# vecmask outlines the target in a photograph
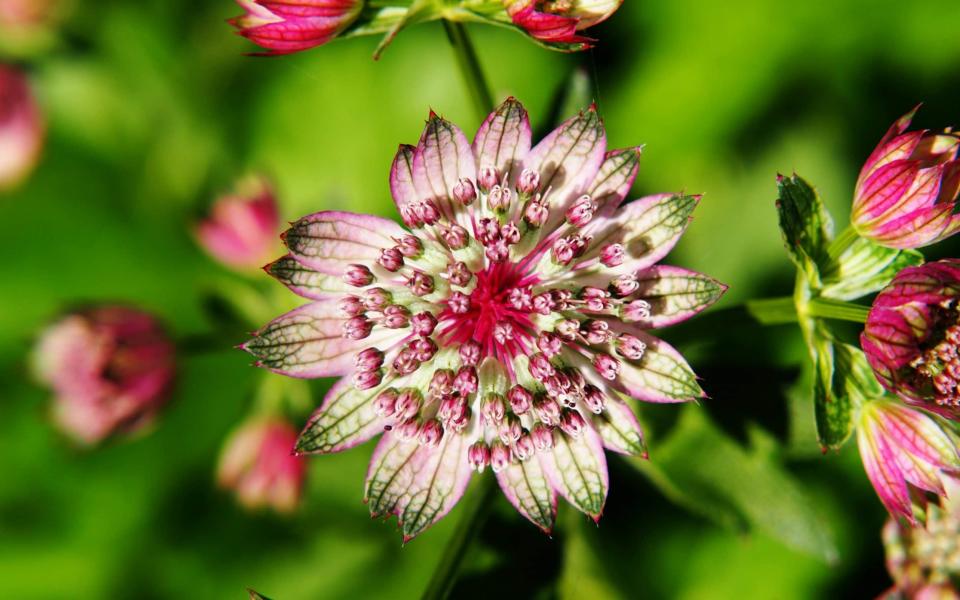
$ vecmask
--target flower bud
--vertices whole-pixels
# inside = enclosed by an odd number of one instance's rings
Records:
[[[404,266],[404,259],[400,249],[396,247],[382,249],[377,261],[382,267],[388,271],[393,272],[399,271]]]
[[[373,325],[365,316],[356,316],[345,321],[342,326],[343,334],[347,339],[358,340],[364,339],[370,335]]]
[[[566,0],[547,2],[537,2],[533,0],[503,0],[504,6],[513,23],[532,37],[548,45],[555,46],[565,50],[584,50],[592,47],[594,40],[579,34],[580,31],[590,27],[606,19],[620,7],[622,0],[602,0],[586,2],[582,0]]]
[[[423,402],[422,396],[419,391],[412,389],[405,389],[397,397],[395,403],[395,411],[397,419],[404,420],[409,419],[416,416],[419,412]]]
[[[458,371],[454,381],[454,386],[457,391],[464,395],[472,394],[478,390],[478,377],[476,369],[471,366],[462,366]]]
[[[404,257],[411,258],[417,258],[423,254],[423,246],[421,241],[415,235],[407,234],[399,238],[397,247]]]
[[[15,187],[32,172],[39,159],[44,139],[44,127],[41,113],[25,76],[11,67],[0,65],[0,191]]]
[[[589,195],[582,195],[570,207],[566,213],[566,219],[568,223],[576,227],[582,227],[589,223],[593,218],[594,214],[597,209],[597,205]]]
[[[572,437],[577,438],[586,426],[585,421],[578,411],[569,409],[564,409],[561,415],[559,426],[563,432]]]
[[[382,288],[372,288],[364,291],[363,305],[366,310],[377,311],[382,310],[389,305],[392,300],[392,295],[387,291]]]
[[[481,408],[481,413],[484,419],[484,423],[490,426],[498,426],[504,419],[506,412],[505,404],[503,398],[500,394],[490,393],[485,398]]]
[[[511,452],[509,448],[499,441],[494,441],[491,447],[490,454],[490,466],[495,473],[499,473],[511,463]]]
[[[432,313],[428,312],[422,312],[413,316],[411,320],[412,334],[426,337],[432,335],[433,332],[438,322]]]
[[[410,312],[406,307],[399,305],[389,305],[384,310],[383,323],[387,328],[394,329],[400,329],[408,326],[410,319]]]
[[[228,21],[239,34],[266,50],[263,54],[280,55],[298,52],[328,43],[354,22],[360,14],[365,2],[361,0],[236,0],[245,13]]]
[[[522,415],[526,413],[532,408],[533,396],[526,388],[520,385],[514,385],[508,392],[509,403],[512,411],[518,415]]]
[[[601,249],[600,260],[603,265],[609,267],[613,267],[621,265],[624,261],[625,253],[624,247],[618,243],[606,245]]]
[[[476,198],[477,194],[473,181],[468,178],[461,178],[453,189],[453,193],[454,199],[464,206],[471,205]]]
[[[491,456],[490,448],[482,441],[478,441],[469,447],[467,456],[470,467],[480,473],[490,464]]]
[[[407,285],[413,294],[421,297],[429,294],[434,291],[434,281],[431,276],[421,271],[415,271],[407,280]]]
[[[540,176],[539,172],[529,169],[524,169],[519,176],[517,184],[517,188],[520,193],[527,195],[533,195],[539,187],[540,181]]]
[[[535,229],[541,227],[546,222],[549,215],[549,211],[547,205],[541,201],[533,200],[529,200],[524,208],[523,219],[530,227]]]
[[[360,351],[355,357],[355,366],[358,370],[365,371],[372,371],[380,368],[384,361],[384,354],[379,349],[371,347]]]
[[[374,409],[377,415],[383,418],[387,418],[393,416],[397,410],[397,402],[398,394],[396,390],[392,388],[388,388],[377,395],[374,401]]]
[[[616,346],[618,352],[622,356],[631,360],[641,360],[646,349],[646,344],[640,340],[635,336],[628,334],[622,334],[617,337]]]
[[[443,428],[440,422],[435,419],[429,419],[422,427],[419,432],[418,441],[421,445],[431,448],[438,446],[444,434]]]
[[[536,448],[530,434],[524,433],[516,441],[513,448],[514,453],[518,460],[525,461],[532,457],[536,452]]]
[[[470,297],[462,292],[456,291],[451,294],[447,302],[450,309],[454,314],[464,314],[470,311],[471,305]]]
[[[462,364],[469,366],[475,366],[479,364],[481,357],[482,349],[479,343],[473,340],[468,340],[459,347],[459,354]]]
[[[484,192],[488,192],[499,183],[499,175],[495,168],[487,166],[480,169],[478,181],[480,187]]]
[[[115,433],[137,431],[150,423],[167,399],[174,375],[174,346],[152,315],[130,308],[106,305],[73,312],[46,328],[40,338],[34,356],[37,377],[54,391],[54,415],[59,426],[78,441],[88,444],[96,443]]]
[[[461,226],[453,224],[441,230],[441,236],[445,244],[452,250],[460,250],[467,246],[469,239],[469,234],[466,229]]]
[[[367,266],[356,264],[350,264],[344,272],[343,280],[349,285],[356,287],[364,287],[373,283],[375,277]]]
[[[226,265],[236,268],[256,268],[268,261],[276,246],[279,223],[278,209],[272,189],[265,180],[256,178],[241,182],[234,194],[222,196],[213,205],[208,217],[201,221],[196,228],[197,239],[207,252]]]
[[[530,434],[536,449],[541,452],[549,450],[553,447],[554,443],[553,436],[553,431],[551,427],[542,423],[537,423],[533,428]]]
[[[351,317],[363,314],[365,309],[364,305],[358,297],[354,296],[343,296],[338,302],[338,307],[341,314],[345,317]]]
[[[377,370],[363,371],[359,371],[355,372],[353,378],[354,386],[359,390],[366,390],[374,388],[381,383],[383,374],[378,368]]]
[[[620,368],[620,363],[614,358],[608,354],[600,353],[595,356],[593,360],[593,364],[599,375],[605,379],[610,380],[615,380],[619,374]]]
[[[274,418],[246,422],[227,438],[221,455],[217,472],[217,480],[220,487],[233,491],[242,505],[248,509],[270,508],[279,512],[289,512],[295,509],[299,503],[306,472],[305,460],[293,454],[298,435],[296,430],[287,422]]]

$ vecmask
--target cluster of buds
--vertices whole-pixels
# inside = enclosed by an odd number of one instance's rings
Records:
[[[271,508],[279,512],[289,512],[295,509],[299,502],[306,473],[305,459],[295,455],[293,451],[298,432],[286,421],[276,418],[257,418],[244,423],[230,435],[224,446],[217,470],[217,481],[222,488],[233,491],[241,504],[248,509]]]
[[[71,313],[49,326],[42,334],[34,354],[38,377],[53,389],[55,396],[54,414],[60,427],[74,438],[86,444],[96,443],[117,432],[135,432],[150,423],[168,398],[174,375],[174,348],[169,338],[152,315],[122,306],[100,306]]]
[[[856,185],[851,216],[852,225],[860,235],[882,245],[894,248],[919,248],[942,240],[960,230],[960,217],[955,210],[960,184],[960,163],[957,159],[960,137],[948,129],[939,133],[926,130],[906,132],[914,115],[915,110],[896,121],[863,166]]]
[[[242,269],[258,268],[264,264],[275,250],[279,227],[279,212],[272,187],[263,178],[251,178],[241,182],[234,193],[220,197],[214,203],[208,216],[196,225],[196,235],[201,246],[215,258],[227,266]]]

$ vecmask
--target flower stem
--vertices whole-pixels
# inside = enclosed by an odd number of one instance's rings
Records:
[[[797,322],[797,313],[794,298],[790,297],[750,300],[746,302],[746,308],[749,314],[754,317],[757,321],[764,325],[776,325]]]
[[[479,119],[483,121],[493,108],[493,99],[474,47],[463,23],[447,20],[443,20],[444,27],[452,47]]]
[[[808,314],[813,317],[825,318],[839,320],[849,321],[859,323],[865,323],[869,312],[869,307],[838,300],[834,300],[823,298],[815,298],[810,300],[807,306]]]
[[[828,256],[835,261],[840,256],[860,237],[852,226],[848,226],[841,234],[832,241],[827,250]]]
[[[447,546],[428,586],[423,595],[421,600],[444,600],[449,596],[471,543],[481,529],[488,510],[495,486],[493,475],[479,477],[478,489],[473,493],[452,537]]]

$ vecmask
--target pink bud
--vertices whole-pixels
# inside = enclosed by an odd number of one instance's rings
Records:
[[[463,366],[458,371],[454,381],[454,388],[462,394],[467,395],[476,392],[478,388],[478,377],[476,369],[471,366]]]
[[[25,76],[11,67],[0,65],[0,191],[14,187],[26,178],[38,162],[44,141],[44,127],[41,113]],[[276,227],[270,234],[276,236]],[[1,29],[0,35],[5,35]]]
[[[354,386],[359,390],[366,390],[374,388],[381,383],[383,374],[379,369],[378,370],[362,371],[355,372],[353,378]]]
[[[535,353],[530,357],[529,366],[529,372],[535,379],[542,382],[547,378],[555,374],[555,369],[548,358],[542,353]]]
[[[586,426],[586,424],[583,418],[577,410],[564,410],[561,416],[559,425],[562,431],[573,438],[577,438]]]
[[[556,333],[565,341],[571,342],[576,340],[580,333],[580,324],[578,321],[570,319],[565,319],[558,322],[555,326]]]
[[[469,240],[469,234],[467,230],[461,226],[457,225],[451,225],[441,230],[441,236],[445,244],[452,250],[457,250],[465,248]]]
[[[410,312],[406,307],[399,305],[389,305],[384,310],[383,324],[388,328],[393,329],[398,329],[406,327],[409,323],[410,319]]]
[[[529,434],[522,434],[516,441],[513,449],[514,453],[518,460],[525,461],[533,456],[536,452],[536,448],[532,438]]]
[[[616,345],[618,353],[627,358],[633,360],[640,360],[643,356],[647,345],[635,336],[628,334],[622,334],[618,336]]]
[[[351,317],[363,314],[364,310],[364,305],[358,297],[354,296],[343,296],[338,302],[338,308],[341,314],[346,317]]]
[[[410,419],[418,414],[422,405],[422,397],[419,391],[412,389],[406,389],[397,396],[395,403],[395,412],[397,419],[402,420]]]
[[[469,447],[467,457],[470,468],[480,473],[490,464],[491,456],[490,448],[482,441],[478,441]]]
[[[267,262],[276,249],[279,224],[278,208],[270,185],[264,179],[252,178],[239,183],[235,193],[218,198],[213,205],[209,215],[195,226],[197,239],[207,252],[222,263],[235,268],[256,268]]]
[[[547,220],[549,215],[549,211],[546,204],[536,200],[529,200],[524,209],[524,220],[530,227],[535,229],[541,227]]]
[[[536,449],[541,452],[549,450],[553,447],[554,444],[552,427],[548,426],[543,423],[537,423],[533,428],[530,434]]]
[[[503,420],[505,416],[506,410],[504,399],[500,394],[491,393],[486,396],[481,407],[481,413],[485,423],[489,426],[498,426]]]
[[[519,311],[529,311],[533,306],[533,295],[530,286],[525,286],[523,287],[517,287],[510,289],[508,296],[508,302],[510,306]]]
[[[383,268],[391,272],[395,272],[404,266],[404,259],[400,249],[396,247],[381,249],[381,253],[377,261]]]
[[[488,193],[493,187],[499,183],[499,175],[494,167],[488,167],[481,168],[478,180],[481,190]]]
[[[632,274],[624,274],[626,275],[621,275],[610,281],[610,290],[619,297],[629,296],[639,290],[640,284],[636,277]]]
[[[585,386],[583,395],[585,404],[591,412],[598,414],[602,413],[606,401],[603,392],[595,386],[591,385]]]
[[[506,414],[497,426],[497,432],[500,439],[503,443],[510,445],[517,441],[522,434],[522,427],[519,418],[513,414]],[[502,397],[500,401],[502,404]]]
[[[70,314],[44,329],[35,352],[37,375],[53,390],[55,397],[54,414],[59,426],[76,439],[87,444],[96,443],[115,433],[135,431],[150,423],[167,399],[174,375],[174,346],[152,315],[128,307],[107,305],[82,310]]]
[[[442,425],[437,419],[430,419],[421,427],[418,437],[418,441],[421,445],[432,448],[438,446],[443,436],[444,432]]]
[[[505,212],[509,209],[512,197],[512,193],[509,188],[498,185],[495,185],[490,191],[487,199],[490,209],[500,213]]]
[[[512,221],[506,223],[501,227],[500,234],[502,238],[509,246],[517,243],[520,241],[521,235],[519,227]]]
[[[482,356],[482,350],[480,344],[471,339],[464,342],[459,349],[459,354],[462,364],[469,366],[474,366],[478,365]]]
[[[516,414],[521,415],[525,414],[532,408],[533,396],[526,388],[520,385],[515,385],[508,391],[508,397],[511,409]]]
[[[536,399],[534,403],[534,411],[538,419],[547,425],[555,426],[559,425],[561,412],[559,404],[554,400],[546,396],[543,396]]]
[[[624,247],[618,243],[606,245],[601,249],[600,260],[602,264],[608,267],[613,267],[621,265],[624,261],[625,253]]]
[[[580,3],[565,0],[552,2],[532,2],[525,0],[504,0],[504,5],[514,24],[525,31],[532,37],[549,44],[558,44],[571,50],[584,50],[592,47],[595,40],[578,33],[606,19],[618,9],[623,2],[610,0],[604,2]]]
[[[399,239],[397,247],[404,257],[411,258],[417,258],[422,254],[423,250],[422,242],[415,235],[406,234]]]
[[[349,319],[344,322],[342,328],[344,337],[354,340],[364,339],[370,335],[373,325],[365,316],[357,316]]]
[[[546,292],[537,295],[533,297],[532,304],[533,310],[539,314],[544,315],[549,315],[554,310],[554,303],[550,293]]]
[[[490,465],[494,473],[499,473],[511,463],[511,453],[510,449],[499,441],[494,441],[491,447],[491,452]]]
[[[503,345],[514,338],[515,332],[513,324],[507,320],[503,322],[498,322],[493,329],[493,335],[494,339],[498,344]]]
[[[588,343],[592,345],[598,345],[605,344],[614,335],[610,332],[608,323],[604,321],[592,320],[586,323],[585,337]]]
[[[422,312],[413,316],[411,320],[412,330],[413,334],[426,337],[432,335],[438,323],[436,318],[431,312]]]
[[[384,361],[384,354],[377,348],[371,347],[360,351],[355,357],[355,365],[358,370],[367,371],[375,370],[380,368]]]
[[[477,195],[473,181],[468,178],[461,178],[453,189],[453,193],[454,199],[464,206],[470,205],[476,199]]]
[[[651,314],[651,305],[646,300],[633,300],[623,307],[622,314],[625,321],[630,322],[642,321],[650,318]]]
[[[597,208],[596,204],[589,195],[582,195],[570,207],[566,213],[566,218],[569,223],[576,227],[582,227],[591,221]]]
[[[363,305],[366,310],[377,311],[383,310],[392,300],[392,295],[387,291],[382,288],[372,288],[364,291]]]
[[[434,291],[434,281],[431,276],[421,271],[417,270],[407,280],[407,285],[411,290],[414,295],[422,297],[431,293]]]
[[[408,375],[416,371],[420,366],[420,361],[417,360],[415,351],[408,347],[404,347],[395,358],[392,364],[393,369],[400,375]]]
[[[420,421],[416,417],[411,417],[400,424],[396,431],[398,436],[405,441],[409,441],[417,439],[419,435],[421,427]]]
[[[470,311],[471,306],[470,297],[462,292],[456,291],[451,294],[447,302],[450,309],[454,314],[464,314]]]
[[[385,418],[391,417],[397,410],[397,400],[398,394],[396,390],[392,388],[388,388],[378,394],[374,401],[374,409],[378,416]]]
[[[364,287],[371,284],[375,278],[370,269],[363,265],[355,264],[350,264],[344,272],[343,280],[349,285],[356,287]]]
[[[429,338],[425,337],[418,337],[411,341],[408,346],[414,353],[415,358],[422,363],[431,360],[437,352],[438,348],[435,342]]]
[[[557,336],[548,332],[542,332],[537,339],[537,346],[544,355],[551,358],[558,355],[562,349],[562,340]]]
[[[267,50],[265,54],[278,55],[297,52],[325,44],[333,39],[356,20],[365,4],[360,0],[301,0],[295,1],[237,0],[246,13],[228,21],[241,35]]]
[[[424,223],[428,225],[432,225],[439,221],[440,217],[440,213],[436,204],[431,200],[425,200],[414,205],[414,209],[419,219]]]
[[[293,454],[298,435],[296,430],[289,424],[279,419],[271,418],[265,420],[247,421],[231,434],[224,445],[217,471],[217,481],[221,488],[232,490],[241,504],[248,509],[256,509],[268,507],[280,512],[289,512],[296,508],[300,500],[302,487],[306,474],[306,465],[303,459]]]
[[[620,363],[614,358],[608,354],[600,353],[593,358],[593,364],[599,375],[608,380],[615,380],[619,374],[620,368]]]
[[[429,386],[429,391],[432,396],[439,397],[448,394],[453,390],[454,374],[450,369],[437,369],[432,376]]]
[[[535,193],[539,187],[540,181],[540,177],[539,173],[530,169],[524,169],[520,175],[517,184],[518,191],[526,195],[531,195]]]
[[[461,261],[448,263],[445,273],[447,278],[452,285],[465,286],[470,282],[473,277],[473,274],[465,263]]]
[[[507,261],[509,257],[509,249],[505,241],[501,239],[494,242],[485,248],[485,255],[492,263],[499,263]]]

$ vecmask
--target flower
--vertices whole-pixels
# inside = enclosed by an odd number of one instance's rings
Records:
[[[237,193],[220,197],[213,205],[210,215],[198,224],[196,231],[199,242],[211,255],[226,265],[238,268],[261,267],[275,250],[280,225],[277,205],[273,191],[268,183],[261,179],[252,179],[241,183]]]
[[[0,64],[0,191],[11,188],[20,183],[33,169],[38,161],[43,144],[44,130],[41,113],[28,84],[26,77],[19,71],[11,67]]]
[[[960,216],[954,213],[960,182],[960,162],[956,159],[960,138],[949,130],[939,133],[926,130],[905,132],[915,113],[915,109],[894,123],[863,166],[856,185],[851,217],[852,225],[861,236],[892,248],[919,248],[942,240],[960,230]]]
[[[57,26],[62,19],[67,3],[62,0],[0,0],[0,53],[21,57],[35,54],[52,46],[56,39],[55,35]]]
[[[351,25],[359,16],[364,4],[363,0],[237,0],[238,4],[245,10],[245,14],[229,20],[241,35],[267,50],[266,55],[282,55],[306,50],[329,42]]]
[[[485,119],[471,145],[460,128],[431,112],[418,146],[400,145],[390,173],[391,192],[406,228],[378,216],[321,211],[298,220],[283,236],[289,252],[265,270],[311,302],[270,322],[243,346],[263,367],[293,377],[341,376],[302,432],[296,448],[303,453],[330,453],[351,447],[382,433],[367,475],[366,498],[373,515],[398,514],[405,538],[411,538],[445,515],[463,494],[473,472],[491,467],[509,501],[544,531],[552,530],[558,494],[597,520],[603,511],[608,482],[604,449],[644,455],[642,432],[626,398],[655,402],[686,402],[704,395],[682,355],[647,330],[685,320],[715,302],[726,288],[709,277],[684,269],[657,265],[683,234],[699,197],[661,193],[623,205],[638,170],[640,148],[607,151],[603,123],[593,107],[566,121],[532,149],[529,117],[520,103],[510,98]]]
[[[72,312],[48,327],[41,335],[34,357],[38,377],[53,389],[55,396],[54,415],[60,427],[82,443],[93,444],[117,432],[134,432],[149,424],[167,399],[174,375],[174,346],[152,315],[125,306],[105,305]]]
[[[291,512],[298,505],[307,468],[303,459],[292,453],[298,432],[287,422],[275,417],[253,419],[243,424],[229,436],[220,458],[217,475],[218,484],[223,488],[233,490],[241,504],[249,509],[270,507],[279,512]]]
[[[922,410],[909,407],[893,400],[879,399],[867,403],[861,408],[858,426],[858,445],[865,470],[880,499],[892,515],[902,517],[915,524],[916,520],[911,490],[921,490],[942,496],[946,495],[948,484],[953,485],[955,476],[960,476],[960,455],[947,423]]]
[[[861,339],[861,345],[876,376],[884,387],[909,402],[954,419],[960,417],[960,358],[957,353],[960,340],[960,308],[957,301],[960,294],[960,260],[947,259],[901,270],[873,301]]]
[[[570,50],[583,50],[591,48],[595,40],[577,33],[605,20],[619,8],[623,0],[503,0],[504,6],[513,23],[521,28],[534,38],[553,46],[560,46]]]
[[[960,504],[957,500],[960,495],[960,483],[951,479],[948,483],[948,495],[941,498],[940,503],[930,503],[927,508],[924,527],[911,527],[893,518],[889,519],[883,529],[883,538],[886,554],[888,570],[895,584],[885,598],[908,598],[922,600],[960,600],[960,590],[956,587],[960,578]]]

